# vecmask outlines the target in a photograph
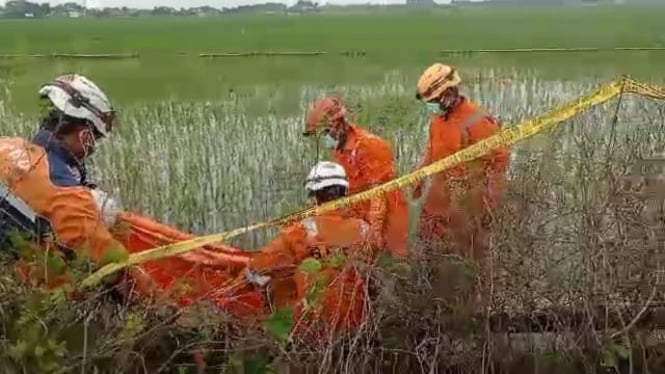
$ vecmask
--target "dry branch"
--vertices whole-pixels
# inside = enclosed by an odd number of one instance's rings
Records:
[[[490,329],[494,332],[552,332],[573,329],[578,329],[584,326],[593,325],[595,330],[601,330],[607,327],[614,329],[623,329],[622,321],[634,321],[633,327],[643,329],[654,329],[665,328],[665,302],[648,306],[642,305],[626,305],[620,306],[600,305],[590,308],[565,308],[561,307],[544,309],[530,313],[511,315],[504,313],[495,313],[490,316]]]

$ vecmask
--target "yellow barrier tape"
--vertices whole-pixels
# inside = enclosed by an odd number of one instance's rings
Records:
[[[518,142],[550,128],[592,107],[612,99],[623,91],[665,100],[665,90],[637,82],[629,78],[625,77],[604,85],[586,95],[564,104],[543,114],[524,121],[516,125],[505,129],[497,134],[472,145],[454,154],[408,174],[365,191],[334,201],[276,219],[221,233],[204,236],[152,249],[131,255],[125,262],[108,264],[82,281],[84,287],[95,285],[103,278],[125,267],[181,254],[211,243],[220,242],[260,228],[281,224],[334,210],[346,205],[371,198],[377,195],[413,184],[422,179],[447,169],[459,163],[466,162],[486,154],[493,149]]]
[[[661,100],[665,98],[665,88],[661,87],[653,86],[638,82],[628,78],[624,78],[625,86],[625,91],[652,98]]]

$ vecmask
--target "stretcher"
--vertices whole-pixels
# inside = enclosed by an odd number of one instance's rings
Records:
[[[251,252],[246,252],[226,245],[216,244],[202,247],[182,255],[147,262],[140,265],[138,270],[149,276],[156,286],[183,307],[189,306],[198,301],[209,301],[221,309],[237,317],[244,318],[260,317],[266,313],[264,297],[259,289],[246,282],[239,281],[241,273],[251,257]],[[132,212],[122,212],[116,225],[112,231],[114,237],[122,243],[129,252],[134,253],[194,238],[195,236],[159,222],[150,217]],[[148,292],[139,288],[138,294]]]
[[[198,301],[205,300],[210,301],[222,310],[242,318],[262,316],[265,312],[265,302],[260,290],[242,280],[241,273],[251,257],[251,253],[220,244],[218,245],[207,245],[182,255],[145,263],[132,270],[148,277],[149,283],[136,282],[135,292],[139,297],[150,292],[147,286],[154,287],[159,294],[170,298],[182,307],[190,306]],[[30,270],[20,257],[19,250],[9,237],[14,233],[20,234],[22,239],[41,245],[46,239],[54,237],[52,227],[46,219],[40,216],[26,203],[0,182],[0,250],[11,259],[18,262],[19,275],[26,280]],[[122,212],[111,231],[117,241],[122,243],[129,252],[134,253],[193,238],[193,235],[156,221],[150,217],[131,212]],[[62,253],[65,260],[70,261],[74,259],[76,252],[58,242],[51,241]],[[51,286],[62,284],[59,280]]]
[[[152,294],[154,289],[161,295],[176,303],[180,307],[188,307],[199,301],[210,302],[222,312],[250,323],[265,319],[275,308],[296,305],[295,285],[293,282],[294,266],[288,266],[283,269],[274,269],[269,290],[264,290],[244,280],[243,272],[252,257],[253,252],[245,252],[239,249],[221,244],[209,244],[183,254],[143,263],[132,270],[131,274],[137,271],[150,283],[137,282],[133,291],[138,298]],[[159,222],[149,216],[127,211],[119,213],[116,224],[110,230],[114,237],[131,253],[135,253],[170,244],[192,239],[195,235],[181,231],[171,226]],[[47,221],[38,215],[23,202],[0,184],[0,235],[7,229],[14,229],[27,234],[37,243],[41,242],[40,237],[52,233],[52,229],[44,231],[44,227],[51,228]],[[74,252],[63,246],[63,250],[69,255],[64,257],[69,259]],[[19,266],[26,280],[30,271]],[[13,257],[20,261],[18,251],[12,251]]]

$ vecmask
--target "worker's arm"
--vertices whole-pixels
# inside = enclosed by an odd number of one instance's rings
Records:
[[[100,265],[110,262],[127,259],[128,253],[121,243],[114,239],[105,224],[101,213],[93,195],[88,188],[80,186],[72,186],[68,187],[56,187],[50,203],[50,220],[58,240],[78,253],[84,253]]]
[[[81,186],[72,186],[68,187],[56,187],[51,199],[49,219],[58,240],[66,246],[74,250],[79,255],[91,258],[98,266],[126,260],[129,254],[125,247],[119,242],[113,238],[104,221],[103,214],[101,208],[89,188]],[[136,282],[137,288],[145,296],[153,295],[162,296],[160,290],[149,275],[137,268],[131,267],[126,270],[132,280]],[[122,271],[105,278],[104,283],[115,286],[126,284],[122,280]]]
[[[285,229],[282,233],[261,249],[251,255],[248,266],[244,270],[243,275],[249,282],[262,287],[266,285],[271,279],[271,274],[288,268],[295,265],[299,259],[297,251],[295,250],[293,240],[297,240],[304,236],[304,231],[301,226],[296,224]]]
[[[248,265],[250,269],[257,272],[266,273],[296,264],[300,260],[299,255],[295,249],[294,246],[305,234],[303,229],[298,224],[287,228],[275,238],[265,246],[252,255]]]
[[[493,150],[476,160],[477,169],[474,173],[481,179],[481,183],[476,196],[478,205],[477,209],[487,210],[487,209],[495,206],[504,190],[506,172],[509,161],[509,147],[505,146]],[[495,121],[489,118],[484,118],[477,123],[469,128],[469,137],[472,144],[494,135],[500,132],[500,127]]]

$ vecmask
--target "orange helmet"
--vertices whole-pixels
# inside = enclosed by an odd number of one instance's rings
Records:
[[[422,74],[418,81],[416,98],[426,102],[438,97],[448,88],[457,86],[461,83],[461,79],[455,68],[441,63],[435,63],[427,68]]]
[[[340,97],[334,95],[332,96],[325,96],[315,101],[311,106],[307,115],[306,124],[305,135],[310,135],[316,132],[317,128],[322,125],[327,126],[333,126],[333,125],[346,117],[347,111],[346,107],[344,106]]]

